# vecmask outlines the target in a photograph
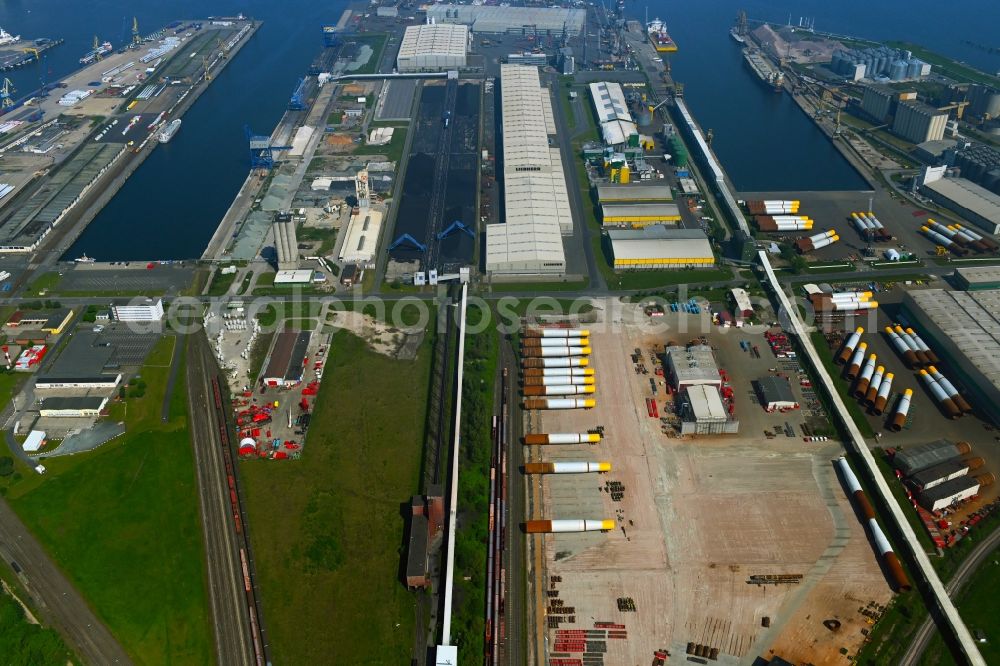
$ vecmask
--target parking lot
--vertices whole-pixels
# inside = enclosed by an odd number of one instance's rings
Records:
[[[195,266],[182,263],[172,264],[154,264],[150,269],[146,262],[120,262],[116,264],[107,263],[87,264],[63,264],[59,266],[62,277],[57,288],[61,292],[109,293],[128,293],[177,294],[191,283]]]

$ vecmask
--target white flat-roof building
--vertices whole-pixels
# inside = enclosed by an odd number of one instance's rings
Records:
[[[710,385],[691,385],[684,393],[681,403],[681,433],[686,435],[711,434],[734,434],[738,432],[739,422],[729,414],[724,404],[718,388]]]
[[[162,299],[158,299],[154,301],[151,299],[146,299],[145,303],[122,305],[112,305],[112,312],[113,318],[118,321],[139,321],[146,322],[159,321],[163,318],[164,314]]]
[[[665,353],[669,374],[668,378],[679,391],[698,385],[721,387],[722,381],[714,354],[710,346],[706,345],[694,345],[689,347],[673,346],[666,348]]]
[[[467,25],[442,23],[411,26],[407,27],[397,55],[397,71],[402,72],[435,71],[464,68],[467,63],[467,56],[469,45],[469,29]]]
[[[438,24],[446,23],[467,25],[476,33],[552,34],[561,36],[564,32],[570,35],[579,35],[583,30],[586,19],[586,11],[581,9],[496,6],[440,4],[427,6],[426,13],[428,19]]]
[[[310,269],[298,269],[294,270],[281,270],[276,273],[273,284],[278,285],[303,284],[309,284],[313,281],[314,271]]]
[[[487,225],[486,256],[486,271],[492,275],[518,275],[565,274],[565,262],[562,235],[572,233],[573,225],[565,176],[559,148],[549,145],[549,137],[556,134],[550,95],[541,85],[537,67],[503,64],[501,68],[501,93],[503,148],[505,223]]]
[[[366,209],[356,215],[352,215],[348,224],[345,239],[342,245],[339,260],[343,262],[366,264],[372,261],[374,257],[382,225],[383,214],[379,211]]]
[[[614,82],[594,82],[589,85],[590,92],[597,116],[601,126],[602,135],[606,146],[620,146],[625,144],[631,135],[637,135],[637,127],[629,110],[621,85]]]
[[[46,434],[44,431],[32,430],[29,433],[22,446],[23,450],[27,452],[34,452],[39,450],[46,442]]]

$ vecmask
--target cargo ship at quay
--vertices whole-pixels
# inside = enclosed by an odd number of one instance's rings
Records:
[[[667,31],[665,22],[657,18],[646,23],[647,34],[650,42],[657,52],[675,52],[679,49],[676,44]]]
[[[775,92],[783,92],[784,75],[781,71],[773,66],[760,52],[755,49],[748,48],[743,51],[744,61],[761,83],[773,90]]]

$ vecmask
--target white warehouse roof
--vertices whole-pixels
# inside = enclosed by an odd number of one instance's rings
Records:
[[[607,145],[618,145],[626,142],[628,137],[637,132],[637,128],[629,110],[621,85],[614,82],[594,82],[589,86],[596,113],[600,123],[603,139]]]
[[[675,259],[714,261],[714,255],[709,240],[703,231],[696,229],[670,229],[662,225],[652,225],[639,229],[609,229],[607,233],[611,242],[615,262],[654,259],[660,260]]]
[[[582,33],[587,13],[582,9],[496,6],[436,4],[426,7],[427,18],[439,23],[459,23],[471,26],[473,32],[498,33],[527,30],[531,34],[531,28],[540,33],[550,33],[562,35],[564,29],[570,36]]]
[[[569,201],[561,158],[558,149],[549,146],[548,136],[556,131],[548,91],[541,86],[537,66],[502,64],[501,69],[501,92],[505,205],[505,223],[487,225],[486,268],[488,272],[514,274],[563,273],[565,269],[565,256],[562,243],[562,233],[572,231]]]
[[[469,29],[467,25],[449,24],[422,24],[407,27],[397,55],[397,68],[401,71],[431,67],[453,67],[465,65],[469,39]]]
[[[687,393],[692,413],[696,421],[727,421],[727,413],[717,386],[701,385],[688,386]]]

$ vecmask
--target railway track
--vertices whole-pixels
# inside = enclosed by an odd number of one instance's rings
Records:
[[[231,444],[226,418],[226,407],[214,363],[206,344],[198,335],[189,338],[187,368],[189,412],[198,483],[205,544],[210,603],[215,631],[217,662],[224,664],[263,666],[266,661],[265,646],[261,632],[247,546],[245,528],[231,452]]]

